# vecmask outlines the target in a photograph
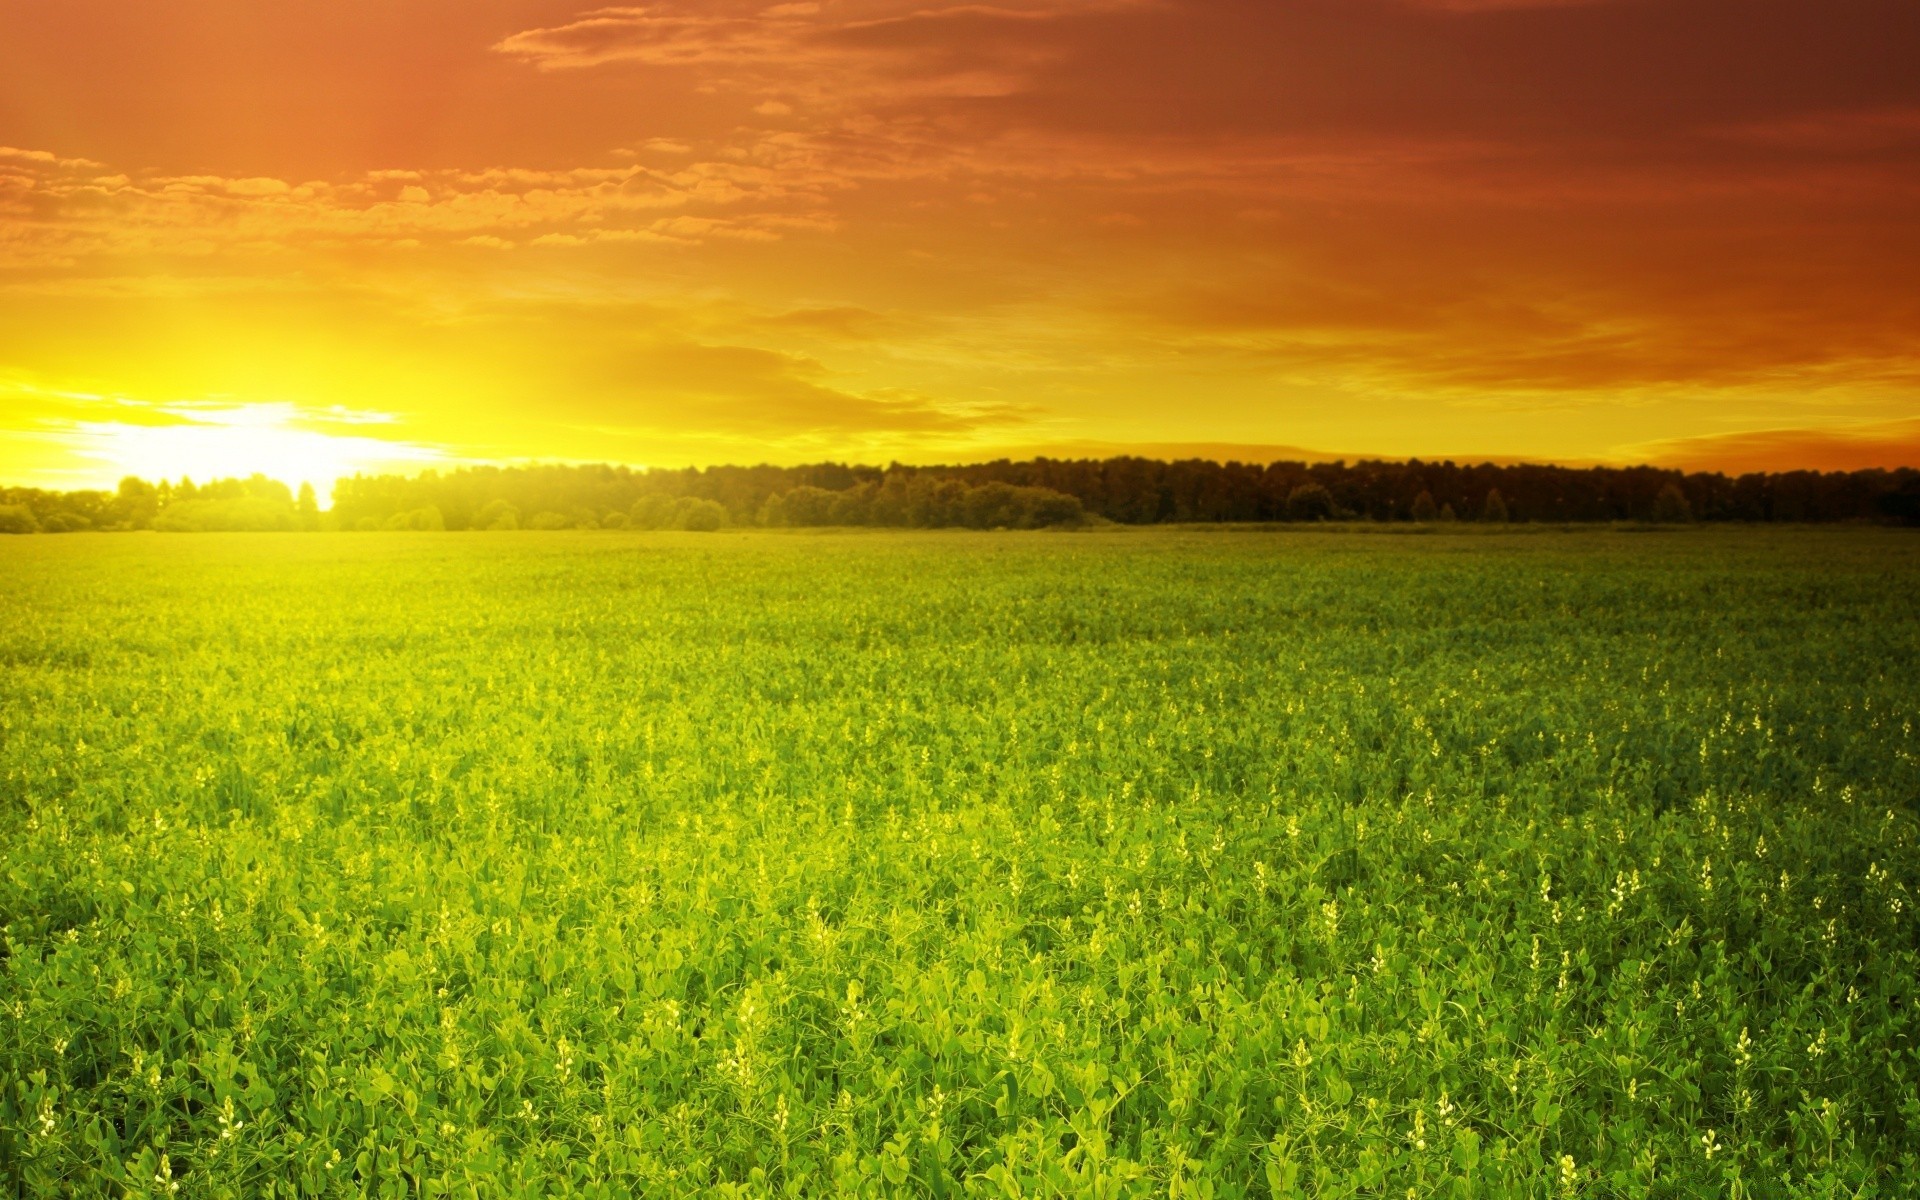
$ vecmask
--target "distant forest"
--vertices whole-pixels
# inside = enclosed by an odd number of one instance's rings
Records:
[[[0,533],[151,529],[167,531],[472,530],[624,528],[710,530],[731,526],[853,526],[1019,528],[1114,523],[1361,521],[1378,522],[1832,522],[1920,524],[1920,470],[1803,471],[1735,476],[1658,469],[1402,462],[1223,464],[1200,460],[1169,462],[1127,457],[1095,461],[1036,460],[938,467],[817,465],[648,470],[611,466],[474,467],[415,476],[356,476],[336,484],[330,511],[322,511],[310,487],[298,491],[259,475],[197,484],[124,480],[114,492],[0,488]]]

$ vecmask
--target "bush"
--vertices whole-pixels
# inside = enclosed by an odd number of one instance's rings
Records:
[[[859,526],[868,524],[874,487],[870,484],[863,484],[836,494],[829,511],[829,523],[836,526]]]
[[[1085,524],[1086,514],[1082,501],[1078,497],[1045,488],[1024,489],[1028,494],[1027,503],[1032,524],[1037,527]]]
[[[617,530],[626,528],[630,522],[627,514],[616,510],[608,513],[600,520],[600,528]]]
[[[1483,506],[1481,519],[1486,522],[1505,523],[1510,520],[1509,511],[1503,495],[1495,488],[1488,491]]]
[[[632,528],[651,530],[665,529],[672,525],[676,509],[674,501],[670,496],[654,494],[638,498],[629,509],[629,523]]]
[[[782,494],[778,516],[781,524],[798,527],[831,525],[836,492],[809,485],[799,485]]]
[[[1657,523],[1674,524],[1691,522],[1693,518],[1691,508],[1682,490],[1675,483],[1667,483],[1656,496],[1651,519]]]
[[[1335,514],[1336,508],[1332,495],[1326,487],[1318,483],[1308,482],[1295,487],[1288,496],[1287,511],[1289,519],[1297,521],[1317,521],[1331,519]]]
[[[704,532],[717,531],[727,524],[728,516],[726,509],[715,501],[688,497],[682,499],[677,507],[676,527],[687,531]]]
[[[1438,514],[1437,508],[1434,499],[1429,491],[1423,489],[1414,500],[1411,506],[1411,516],[1414,521],[1423,523],[1435,520]]]
[[[474,528],[489,531],[500,531],[517,530],[519,526],[519,511],[516,506],[502,499],[496,499],[483,506],[475,516],[473,524]]]
[[[22,504],[0,504],[0,534],[25,534],[37,532],[40,526],[31,509]]]
[[[551,511],[543,511],[535,514],[527,524],[527,528],[540,531],[563,530],[572,527],[572,521],[565,515]]]
[[[153,523],[154,529],[167,532],[251,532],[292,531],[298,527],[296,510],[290,500],[243,498],[239,499],[193,500],[175,501],[160,511]]]
[[[414,531],[444,531],[445,527],[444,517],[439,508],[433,504],[423,507],[395,514],[386,521],[384,527],[389,530]]]

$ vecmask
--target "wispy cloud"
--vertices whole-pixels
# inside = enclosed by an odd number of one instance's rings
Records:
[[[640,165],[562,169],[499,168],[368,173],[357,179],[300,182],[262,177],[112,172],[94,162],[39,153],[0,160],[0,266],[71,265],[84,258],[117,255],[203,257],[227,250],[313,249],[352,243],[399,248],[429,240],[513,247],[550,236],[544,245],[576,245],[609,240],[693,244],[715,236],[766,240],[827,217],[817,212],[830,177],[782,168],[778,149],[678,165],[666,170]]]
[[[1781,428],[1741,431],[1643,443],[1616,450],[1619,458],[1693,470],[1719,471],[1728,474],[1806,470],[1844,471],[1920,466],[1920,417],[1906,420],[1851,425],[1837,428]]]

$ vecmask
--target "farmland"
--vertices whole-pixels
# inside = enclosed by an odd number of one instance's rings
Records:
[[[1906,1196],[1920,1191],[1920,874],[1915,801],[1920,795],[1920,538],[1894,531],[1479,532],[1372,537],[1320,530],[1283,532],[162,535],[10,539],[0,546],[0,1178],[4,1195],[614,1197],[634,1195],[1237,1196]]]

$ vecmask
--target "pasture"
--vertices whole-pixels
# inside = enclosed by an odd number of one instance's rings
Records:
[[[9,1196],[376,1197],[874,1196],[1900,1197],[1920,1192],[1920,875],[1915,802],[1920,795],[1920,538],[1890,530],[1469,531],[1389,536],[1293,531],[143,535],[0,539],[0,1191]]]

